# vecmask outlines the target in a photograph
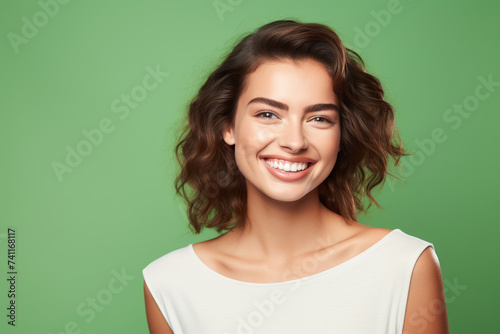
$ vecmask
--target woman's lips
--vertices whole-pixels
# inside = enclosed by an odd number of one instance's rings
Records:
[[[273,176],[280,180],[285,181],[294,181],[299,180],[306,176],[310,171],[313,163],[307,162],[295,162],[279,159],[261,159],[263,163]],[[277,163],[277,167],[275,169],[274,165]],[[270,166],[271,162],[274,166]],[[296,169],[295,171],[292,169]]]

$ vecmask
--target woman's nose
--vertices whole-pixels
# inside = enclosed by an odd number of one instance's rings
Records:
[[[278,139],[278,144],[284,149],[292,153],[296,153],[306,149],[308,145],[307,140],[305,136],[303,127],[301,122],[290,121],[285,124],[284,125]]]

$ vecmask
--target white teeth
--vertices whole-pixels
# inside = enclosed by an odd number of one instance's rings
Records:
[[[273,161],[267,160],[264,161],[270,166],[277,169],[294,172],[301,171],[307,169],[307,168],[309,164],[305,163],[289,162],[281,160],[273,159]]]

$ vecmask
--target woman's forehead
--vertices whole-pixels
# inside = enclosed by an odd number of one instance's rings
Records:
[[[336,97],[333,91],[333,85],[332,80],[325,66],[321,63],[311,59],[297,60],[287,60],[274,60],[266,61],[259,65],[256,70],[249,74],[245,81],[245,86],[240,95],[239,101],[246,104],[257,97],[269,98],[274,100],[298,104],[303,103],[307,104],[316,103],[332,103],[336,102]]]

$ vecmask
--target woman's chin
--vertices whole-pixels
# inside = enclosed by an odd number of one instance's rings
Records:
[[[263,194],[268,200],[277,204],[296,204],[305,201],[309,199],[313,196],[312,191],[307,192],[301,191],[294,192],[287,189],[286,191],[282,191],[264,192]]]

